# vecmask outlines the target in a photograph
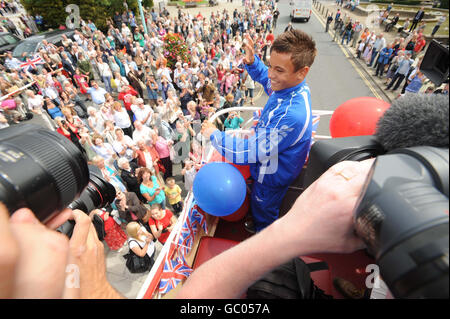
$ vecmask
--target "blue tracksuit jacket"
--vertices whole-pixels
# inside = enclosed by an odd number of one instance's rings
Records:
[[[229,136],[218,130],[211,135],[212,145],[228,160],[237,164],[249,165],[251,174],[255,181],[252,192],[252,211],[258,231],[278,218],[279,207],[288,187],[299,174],[305,162],[311,144],[311,112],[310,91],[305,81],[294,87],[274,92],[271,90],[270,81],[268,77],[268,68],[255,54],[255,62],[246,68],[252,79],[260,83],[269,97],[255,130],[255,134],[247,139],[241,139]],[[267,215],[261,219],[261,227],[258,227],[257,215]]]

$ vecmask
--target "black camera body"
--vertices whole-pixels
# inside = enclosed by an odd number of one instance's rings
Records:
[[[354,225],[357,236],[361,238],[367,246],[368,253],[374,256],[380,268],[381,275],[395,298],[449,298],[449,292],[449,207],[449,149],[425,146],[395,149],[387,153],[373,136],[358,136],[318,141],[312,146],[304,179],[304,189],[311,184],[330,167],[343,160],[359,161],[370,158],[376,157],[354,210]]]
[[[3,202],[11,214],[20,208],[27,207],[32,210],[36,217],[44,223],[67,207],[81,210],[88,214],[94,209],[103,207],[111,203],[115,198],[115,190],[113,186],[103,179],[102,175],[93,168],[88,167],[87,162],[82,152],[68,139],[62,135],[39,126],[30,124],[21,124],[2,129],[0,133],[0,202]],[[63,233],[70,235],[74,227],[65,224]]]

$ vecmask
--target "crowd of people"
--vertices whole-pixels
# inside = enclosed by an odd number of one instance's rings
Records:
[[[108,31],[99,31],[92,21],[82,22],[81,30],[76,30],[72,39],[64,35],[60,47],[44,40],[38,55],[42,61],[33,68],[20,68],[22,62],[7,53],[0,78],[1,95],[17,92],[3,100],[0,116],[0,127],[6,127],[39,115],[49,116],[54,123],[57,132],[71,140],[86,156],[88,163],[97,166],[105,179],[115,187],[117,195],[111,211],[97,210],[93,213],[104,219],[106,234],[105,241],[112,250],[119,250],[127,240],[134,240],[130,247],[139,257],[154,250],[154,240],[164,244],[183,207],[182,187],[176,183],[182,178],[185,192],[191,190],[196,173],[201,166],[201,124],[220,110],[245,104],[254,105],[255,83],[245,70],[243,63],[244,54],[243,41],[245,35],[250,34],[256,45],[256,54],[266,62],[274,36],[272,30],[279,14],[273,1],[243,1],[243,11],[217,11],[206,17],[180,11],[173,17],[165,10],[157,13],[154,8],[146,14],[147,34],[131,10],[116,13],[108,22]],[[170,69],[163,54],[164,36],[170,33],[178,33],[190,48],[189,61],[178,60]],[[244,121],[238,111],[216,117],[215,124],[223,130],[238,129]],[[181,164],[181,172],[174,176],[175,164]],[[28,84],[27,90],[19,90]]]
[[[334,32],[334,40],[344,45],[350,46],[356,50],[356,57],[373,70],[373,75],[382,79],[385,85],[385,89],[395,92],[399,89],[399,94],[424,92],[429,93],[443,93],[448,94],[448,84],[442,89],[429,84],[425,76],[420,70],[420,65],[424,55],[424,50],[427,43],[424,33],[426,24],[422,20],[424,16],[424,6],[418,10],[411,22],[409,18],[399,27],[399,13],[392,14],[393,5],[392,2],[385,10],[381,10],[379,15],[375,20],[372,29],[363,25],[361,21],[353,19],[338,8],[336,13],[330,13],[327,18],[326,33],[331,27]],[[384,24],[384,32],[393,32],[398,33],[392,41],[387,40],[383,33],[377,29]],[[355,1],[337,1],[338,6],[354,10]],[[431,34],[434,35],[446,18],[443,14],[439,19]]]
[[[20,1],[16,0],[2,0],[0,3],[0,15],[2,16],[0,19],[0,32],[8,32],[15,35],[20,38],[25,38],[39,32],[37,22],[43,18],[39,16],[33,17],[27,14]]]

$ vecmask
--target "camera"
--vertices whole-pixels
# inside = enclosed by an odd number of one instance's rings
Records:
[[[368,253],[374,256],[379,266],[382,278],[396,298],[449,298],[449,216],[448,212],[449,202],[449,148],[425,146],[401,148],[386,152],[373,136],[358,136],[317,141],[311,149],[309,163],[304,176],[305,188],[314,182],[319,176],[336,163],[346,160],[359,161],[374,157],[376,158],[366,180],[354,210],[354,225],[356,233],[366,244]]]
[[[57,133],[36,125],[28,124],[21,124],[2,129],[0,133],[0,201],[4,203],[11,214],[21,207],[28,207],[42,223],[46,222],[67,207],[81,210],[88,214],[92,209],[104,207],[112,202],[115,197],[115,188],[104,179],[96,167],[89,167],[83,154],[69,139]],[[70,236],[72,230],[70,226],[65,224],[60,231]]]

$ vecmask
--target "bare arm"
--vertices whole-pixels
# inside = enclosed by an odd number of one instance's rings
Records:
[[[363,243],[353,234],[352,211],[362,187],[373,160],[361,162],[342,162],[332,167],[313,184],[298,198],[290,211],[284,216],[256,235],[210,260],[194,271],[178,293],[177,298],[239,298],[248,287],[266,273],[293,258],[321,252],[340,253],[350,252],[363,248]]]

